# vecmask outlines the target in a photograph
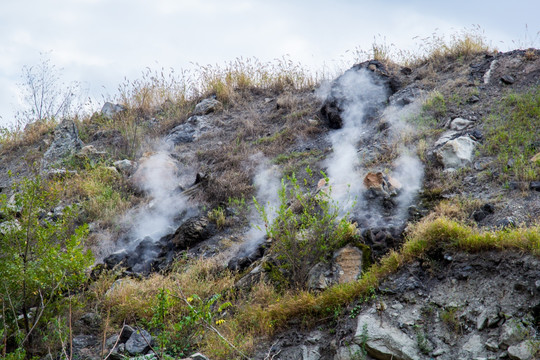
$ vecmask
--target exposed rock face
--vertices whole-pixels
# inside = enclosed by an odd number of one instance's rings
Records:
[[[450,123],[449,127],[451,130],[460,131],[464,130],[469,127],[471,127],[474,123],[473,121],[461,118],[454,118]]]
[[[364,119],[361,121],[373,119],[377,113],[383,109],[389,96],[397,91],[401,85],[398,79],[389,72],[383,64],[376,60],[372,60],[354,66],[339,77],[332,83],[330,91],[321,108],[321,113],[327,121],[330,128],[335,129],[341,128],[343,124],[342,113],[348,105],[354,102],[363,102],[368,107],[364,109]],[[374,83],[382,85],[386,92],[386,98],[381,99],[377,98],[372,98],[370,93],[353,83],[349,83],[350,75],[354,72],[365,72]]]
[[[474,150],[477,143],[468,136],[461,136],[457,138],[448,141],[438,149],[435,153],[438,160],[444,167],[446,169],[459,169],[471,165],[474,154]]]
[[[42,162],[42,169],[47,169],[59,163],[65,158],[77,152],[82,148],[83,144],[79,137],[77,128],[73,120],[65,119],[54,129],[54,139],[47,151],[45,153]]]
[[[137,167],[137,163],[133,161],[126,159],[122,160],[119,160],[114,162],[113,164],[120,173],[127,175],[132,175],[135,171]]]
[[[533,350],[534,346],[532,341],[524,341],[516,345],[510,346],[508,349],[508,355],[510,359],[515,360],[530,360],[534,358]]]
[[[203,100],[195,106],[195,108],[193,114],[196,115],[205,115],[218,110],[218,109],[222,108],[222,103],[216,99],[212,98],[208,98]]]

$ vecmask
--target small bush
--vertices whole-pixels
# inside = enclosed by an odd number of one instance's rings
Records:
[[[317,194],[304,194],[294,175],[288,177],[288,182],[282,181],[282,186],[279,192],[280,203],[275,220],[271,224],[268,219],[268,210],[256,203],[259,211],[264,221],[268,236],[273,239],[271,250],[273,262],[266,265],[273,279],[282,287],[304,287],[310,268],[318,262],[328,261],[333,252],[355,238],[357,232],[351,230],[351,225],[344,217],[340,217],[338,206],[329,195],[322,191]],[[289,198],[293,202],[290,206]]]

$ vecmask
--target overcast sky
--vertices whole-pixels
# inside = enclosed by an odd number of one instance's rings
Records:
[[[17,95],[23,67],[39,64],[41,53],[48,53],[52,64],[62,69],[64,81],[79,81],[97,101],[95,107],[102,103],[102,96],[111,97],[124,78],[136,79],[146,67],[159,68],[190,69],[191,63],[208,64],[221,64],[239,57],[256,57],[262,61],[268,61],[285,55],[315,70],[344,58],[348,51],[358,47],[368,50],[375,37],[409,50],[415,47],[414,37],[425,37],[435,32],[448,34],[479,24],[492,44],[503,51],[522,46],[540,46],[537,34],[540,29],[540,0],[519,1],[462,1],[338,0],[283,1],[279,0],[16,0],[2,0],[0,12],[0,127],[10,123],[21,105]]]

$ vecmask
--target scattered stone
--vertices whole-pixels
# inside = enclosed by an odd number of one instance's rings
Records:
[[[137,330],[132,333],[130,337],[125,344],[126,350],[130,355],[145,354],[149,351],[152,342],[152,338],[150,334],[145,330]]]
[[[107,338],[105,344],[108,349],[111,349],[114,345],[119,343],[120,336],[117,334],[115,334]]]
[[[455,118],[455,119],[451,121],[449,127],[451,130],[460,131],[464,130],[469,127],[473,125],[474,123],[473,121],[464,119],[462,118]]]
[[[540,181],[532,181],[529,186],[529,187],[531,190],[540,191]]]
[[[515,78],[513,76],[509,75],[504,75],[499,79],[505,84],[510,85],[514,83],[515,82]]]
[[[42,170],[47,169],[58,164],[63,160],[73,154],[74,154],[82,148],[83,144],[79,137],[77,128],[74,122],[68,119],[64,119],[54,130],[54,139],[47,151],[44,154],[41,165]]]
[[[457,169],[462,168],[471,164],[473,159],[476,142],[467,136],[462,136],[447,142],[435,152],[435,154],[439,162],[443,165],[445,169]]]
[[[196,115],[205,115],[216,111],[221,108],[222,108],[222,103],[216,99],[214,98],[209,98],[203,100],[196,105],[193,114]]]
[[[516,345],[510,346],[507,351],[508,351],[508,355],[510,359],[515,360],[528,360],[533,359],[534,354],[532,352],[532,345],[530,341],[524,341]]]
[[[117,114],[121,112],[125,111],[128,109],[124,106],[119,104],[113,104],[110,102],[106,102],[103,106],[101,110],[101,114],[105,117],[111,119]]]
[[[421,358],[420,354],[416,351],[417,346],[416,342],[399,329],[394,327],[374,314],[369,313],[358,316],[358,324],[354,340],[356,344],[360,345],[364,342],[367,351],[369,355],[377,359],[411,360]]]

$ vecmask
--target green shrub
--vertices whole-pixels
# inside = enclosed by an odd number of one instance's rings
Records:
[[[47,311],[57,304],[61,295],[77,289],[85,281],[85,269],[93,263],[92,253],[84,250],[83,242],[88,232],[87,225],[75,226],[76,209],[66,206],[59,215],[47,213],[58,205],[58,199],[55,192],[47,191],[41,177],[25,178],[12,188],[16,192],[13,203],[8,202],[5,196],[0,197],[0,213],[3,220],[0,232],[0,277],[2,281],[0,288],[0,296],[4,310],[4,326],[3,331],[5,339],[13,338],[17,348],[32,347],[33,331],[39,329],[38,324],[47,322]]]
[[[265,224],[268,236],[273,239],[271,250],[273,263],[267,263],[266,268],[280,287],[303,286],[306,281],[309,270],[315,263],[328,261],[334,251],[356,238],[356,227],[340,215],[338,205],[331,199],[330,194],[321,191],[316,194],[307,194],[302,191],[294,174],[286,179],[289,181],[282,180],[282,184],[279,194],[280,203],[275,220],[270,223],[267,210],[256,202],[256,206]],[[291,198],[292,204],[288,205]]]

